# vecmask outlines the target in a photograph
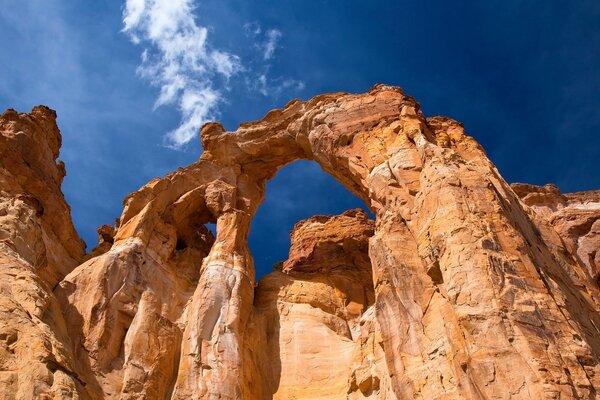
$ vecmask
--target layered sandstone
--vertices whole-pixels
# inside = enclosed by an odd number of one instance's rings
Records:
[[[512,184],[513,188],[523,201],[542,217],[546,219],[557,231],[565,242],[568,249],[587,269],[590,279],[597,284],[600,284],[600,190],[574,193],[562,194],[556,186],[552,185],[539,186],[524,184]]]
[[[329,93],[304,102],[295,100],[234,132],[226,132],[220,124],[205,124],[201,134],[204,152],[198,162],[149,183],[125,199],[123,212],[114,226],[99,229],[100,245],[85,258],[59,187],[64,167],[55,163],[60,140],[52,112],[40,107],[28,115],[9,112],[2,116],[3,181],[2,260],[2,313],[0,337],[6,344],[0,359],[5,398],[27,398],[32,393],[45,393],[48,397],[182,399],[347,399],[593,399],[600,385],[600,291],[596,282],[597,226],[581,209],[596,211],[594,193],[565,195],[507,185],[476,140],[466,135],[461,124],[444,117],[425,118],[417,102],[396,87],[378,85],[366,94]],[[266,183],[282,166],[299,159],[313,160],[365,202],[376,218],[374,223],[358,210],[334,217],[315,217],[299,223],[293,231],[289,259],[256,286],[253,261],[247,242],[251,219],[264,198]],[[204,225],[216,221],[216,239]]]

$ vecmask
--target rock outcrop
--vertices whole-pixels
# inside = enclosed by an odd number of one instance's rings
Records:
[[[565,194],[560,193],[559,189],[553,185],[538,186],[525,184],[513,184],[512,187],[521,198],[523,202],[529,206],[538,214],[549,222],[561,236],[570,252],[586,267],[590,278],[595,284],[600,284],[600,190]]]
[[[264,397],[278,399],[307,399],[384,398],[385,389],[390,386],[384,385],[380,397],[381,380],[387,379],[387,370],[375,320],[374,294],[371,266],[368,256],[368,240],[374,233],[374,224],[362,210],[351,210],[339,216],[316,216],[297,224],[292,232],[289,259],[282,264],[282,269],[262,277],[255,291],[255,305],[250,332],[245,338],[244,343],[263,343],[258,352],[254,349],[255,365],[262,369],[268,390]]]
[[[464,133],[462,125],[445,117],[425,118],[417,102],[396,87],[378,85],[365,94],[328,93],[305,102],[294,100],[256,122],[244,124],[233,134],[214,122],[203,127],[201,135],[204,152],[198,162],[149,183],[125,199],[124,210],[114,226],[99,228],[100,245],[86,257],[59,188],[65,167],[56,163],[60,138],[51,110],[37,107],[29,116],[9,111],[2,116],[2,208],[0,212],[1,267],[0,374],[5,398],[182,399],[594,399],[600,387],[600,292],[597,282],[598,229],[596,193],[562,195],[550,187],[508,186],[476,141]],[[375,223],[359,210],[332,217],[315,216],[295,226],[289,258],[257,284],[247,240],[251,221],[264,196],[267,181],[283,166],[298,159],[313,160],[362,200],[375,216]],[[204,225],[216,222],[216,239]]]
[[[72,225],[69,208],[59,188],[65,175],[64,163],[57,161],[62,138],[55,122],[56,112],[41,106],[33,109],[31,114],[20,114],[10,109],[0,116],[0,399],[12,399],[60,398],[64,394],[85,392],[84,386],[78,375],[65,325],[64,313],[53,293],[54,288],[66,274],[81,262],[85,253],[85,246]]]

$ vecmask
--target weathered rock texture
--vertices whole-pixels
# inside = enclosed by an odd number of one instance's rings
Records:
[[[283,270],[274,272],[262,278],[255,292],[255,309],[252,317],[253,323],[245,339],[246,343],[262,343],[258,350],[253,349],[257,369],[262,367],[268,390],[263,398],[288,399],[384,398],[386,386],[379,397],[381,381],[387,379],[387,370],[375,320],[374,293],[371,265],[368,255],[368,240],[374,233],[374,224],[362,210],[353,210],[336,217],[316,216],[297,224],[293,232],[289,259],[283,263]]]
[[[563,239],[569,251],[586,267],[590,277],[595,284],[600,284],[600,190],[566,194],[562,194],[555,185],[547,185],[543,187],[525,184],[513,184],[512,187],[521,198],[523,202],[529,206],[538,214],[546,219],[557,231]]]
[[[366,94],[327,94],[304,102],[296,100],[231,133],[214,123],[203,126],[201,135],[204,152],[199,161],[160,179],[155,179],[125,199],[123,212],[114,227],[99,228],[100,245],[85,258],[59,187],[65,168],[55,163],[60,139],[51,110],[38,107],[29,115],[6,112],[2,117],[1,297],[0,364],[4,398],[181,399],[594,399],[600,387],[600,293],[597,283],[597,194],[562,195],[551,188],[508,186],[476,141],[464,133],[461,124],[444,117],[425,118],[416,101],[395,87],[379,85]],[[264,196],[266,183],[282,166],[299,159],[313,160],[361,199],[377,218],[373,223],[359,210],[334,217],[313,217],[295,226],[288,260],[256,286],[253,261],[246,242],[251,220]],[[204,226],[216,221],[216,239]]]
[[[55,122],[56,114],[52,110],[41,106],[33,109],[31,114],[19,114],[11,109],[0,115],[0,399],[12,399],[60,398],[84,390],[76,369],[64,318],[65,314],[53,293],[53,289],[64,276],[81,262],[85,252],[85,245],[79,238],[71,222],[69,209],[60,190],[65,173],[64,164],[56,161],[61,143],[61,136]]]

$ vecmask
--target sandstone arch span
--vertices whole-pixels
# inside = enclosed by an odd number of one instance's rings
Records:
[[[521,202],[474,139],[464,134],[461,124],[444,117],[425,118],[416,101],[395,87],[378,85],[365,95],[333,94],[318,96],[306,102],[294,100],[283,109],[271,111],[260,121],[241,125],[236,132],[225,132],[220,124],[206,124],[201,133],[204,152],[199,161],[164,178],[154,180],[127,198],[111,244],[68,274],[54,292],[66,313],[70,334],[77,339],[72,352],[90,397],[129,398],[151,393],[157,398],[260,399],[273,396],[268,377],[256,367],[267,361],[253,345],[261,342],[249,328],[258,311],[253,304],[254,266],[247,244],[249,224],[264,195],[266,181],[280,168],[297,159],[313,160],[366,203],[378,220],[369,245],[375,301],[375,324],[380,332],[385,360],[385,378],[376,393],[349,388],[348,398],[483,398],[529,399],[552,398],[593,398],[600,383],[600,320],[597,288],[588,269],[567,249],[557,232]],[[214,240],[202,224],[216,220],[217,236]]]

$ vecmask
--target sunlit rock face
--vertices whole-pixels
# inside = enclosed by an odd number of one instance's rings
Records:
[[[125,199],[123,212],[113,227],[99,227],[99,246],[87,255],[71,223],[69,210],[59,189],[65,167],[56,161],[61,140],[53,111],[40,106],[27,115],[8,110],[0,119],[1,184],[0,191],[0,392],[1,398],[189,399],[593,399],[600,387],[600,319],[598,277],[598,196],[594,191],[563,196],[554,187],[508,186],[476,141],[464,133],[462,125],[445,117],[426,118],[415,101],[396,87],[377,85],[368,94],[326,94],[305,102],[294,100],[256,122],[242,124],[236,132],[225,132],[220,124],[205,124],[201,134],[204,151],[198,162],[151,182]],[[356,209],[337,216],[317,216],[298,223],[292,233],[289,257],[256,285],[253,261],[247,242],[251,220],[264,197],[266,183],[282,166],[299,159],[313,160],[362,200],[375,216],[375,222]],[[204,225],[216,222],[216,238]]]
[[[539,215],[551,224],[561,236],[570,252],[586,267],[590,277],[594,283],[600,284],[600,190],[574,193],[562,194],[554,185],[547,185],[543,187],[525,184],[513,184],[512,187],[521,198],[523,202],[529,206]]]
[[[53,290],[66,274],[81,262],[85,254],[85,246],[72,225],[69,208],[59,188],[65,175],[64,163],[57,161],[62,138],[55,122],[56,112],[39,105],[29,114],[20,114],[10,109],[0,116],[0,399],[14,399],[60,398],[64,395],[85,393],[85,388],[72,352],[71,339],[67,333],[64,316]]]
[[[385,385],[380,397],[381,380],[389,379],[375,319],[374,295],[371,266],[368,256],[368,242],[374,231],[375,225],[362,210],[352,210],[338,216],[316,216],[296,224],[291,236],[291,247],[289,257],[277,270],[261,279],[255,291],[255,307],[252,317],[253,322],[245,343],[262,342],[261,352],[253,351],[257,368],[261,368],[267,379],[268,394],[277,399],[308,398],[312,399],[385,398]]]

